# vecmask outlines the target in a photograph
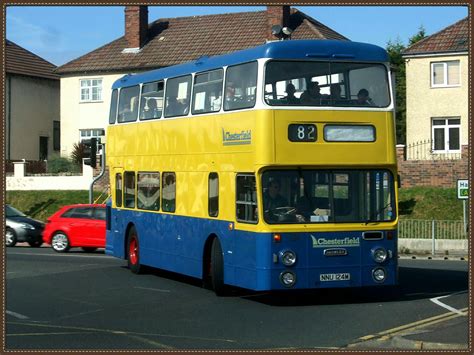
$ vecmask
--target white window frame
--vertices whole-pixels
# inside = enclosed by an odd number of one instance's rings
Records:
[[[80,102],[101,102],[103,101],[102,97],[103,93],[103,79],[101,78],[82,78],[84,79],[79,79],[79,96]],[[98,98],[94,99],[93,100],[92,89],[94,88],[99,88]],[[88,97],[87,99],[83,99],[83,89],[87,91]],[[93,80],[96,80],[100,82],[96,84],[98,85],[93,85]],[[83,82],[87,81],[91,82],[87,85],[83,86]]]
[[[432,117],[431,121],[432,147],[432,152],[436,154],[461,153],[461,117],[457,116],[455,117]],[[449,128],[459,128],[459,149],[455,150],[450,150],[449,147],[450,136],[449,135]],[[445,150],[435,150],[435,129],[444,129],[444,142]],[[434,120],[444,120],[446,124],[442,125],[434,125]],[[449,120],[453,120],[454,119],[458,119],[460,123],[458,124],[449,124]]]
[[[102,137],[100,133],[104,131],[104,128],[93,128],[91,129],[79,129],[79,142],[81,143],[85,140],[89,140],[92,138],[96,138],[98,139]],[[98,153],[102,147],[101,143],[98,148]],[[85,135],[81,134],[85,132]]]
[[[457,87],[461,86],[461,71],[460,60],[453,60],[451,61],[450,61],[431,62],[430,69],[431,67],[431,87],[433,88],[448,87]],[[448,78],[448,63],[452,63],[454,62],[458,63],[459,70],[459,77],[458,79],[459,83],[457,84],[450,84],[447,82]],[[434,66],[437,65],[441,65],[439,64],[443,65],[443,75],[444,79],[442,84],[435,84],[434,71]]]

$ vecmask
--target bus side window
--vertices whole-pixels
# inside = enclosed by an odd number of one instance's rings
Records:
[[[169,78],[166,84],[165,105],[165,117],[170,117],[187,115],[189,111],[189,107],[191,90],[191,75],[186,76],[170,79]]]
[[[221,106],[222,98],[223,70],[221,69],[195,75],[192,106],[192,113],[197,114],[213,112],[219,111]]]
[[[160,118],[162,114],[163,108],[164,81],[162,81],[143,84],[142,89],[140,108],[140,120],[145,120],[149,119]]]
[[[219,185],[218,174],[216,173],[211,173],[209,174],[208,197],[208,208],[209,216],[213,217],[217,217],[218,216],[219,208]]]
[[[115,201],[116,207],[122,207],[122,189],[123,191],[122,184],[122,177],[121,173],[117,173],[115,179]]]
[[[124,196],[125,204],[124,202],[125,207],[130,208],[134,208],[135,206],[135,172],[125,172],[124,175],[124,185],[125,187]]]
[[[236,216],[238,221],[246,223],[257,223],[258,221],[257,211],[256,184],[255,176],[252,174],[238,174],[236,180]]]
[[[147,210],[151,210],[158,211],[160,208],[160,173],[140,172],[137,175],[137,208]]]
[[[119,90],[115,89],[112,91],[111,100],[111,104],[109,114],[109,124],[113,124],[116,122],[117,110],[118,95],[118,91]]]
[[[227,68],[226,75],[224,106],[225,111],[248,108],[254,107],[256,100],[257,72],[258,67],[257,62],[252,62],[233,66]]]
[[[137,120],[138,112],[138,100],[140,88],[138,85],[130,87],[120,89],[119,102],[119,106],[118,121],[119,123],[128,122],[133,122]]]
[[[176,202],[176,177],[175,173],[171,172],[164,172],[162,175],[162,211],[167,212],[175,212]]]

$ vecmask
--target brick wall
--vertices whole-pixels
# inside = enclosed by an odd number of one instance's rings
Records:
[[[401,177],[401,187],[407,187],[422,186],[443,187],[447,188],[456,187],[456,181],[459,179],[468,179],[469,146],[462,146],[461,159],[451,160],[406,160],[406,146],[398,145],[397,150],[398,170]]]
[[[125,6],[125,37],[127,41],[128,48],[141,48],[146,41],[148,26],[148,6]]]

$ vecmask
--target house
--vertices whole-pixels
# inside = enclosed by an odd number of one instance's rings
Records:
[[[108,120],[111,87],[114,81],[126,74],[155,69],[195,60],[203,56],[214,56],[264,44],[266,41],[279,39],[272,33],[272,26],[278,25],[292,29],[291,39],[329,39],[348,40],[345,37],[296,9],[292,9],[288,6],[268,6],[265,11],[173,18],[164,18],[148,23],[148,6],[125,6],[125,35],[60,67],[56,71],[61,77],[61,156],[69,156],[74,143],[99,135],[101,130],[107,126]]]
[[[442,30],[417,42],[405,50],[403,54],[406,65],[406,137],[408,149],[406,153],[408,159],[418,160],[439,159],[457,159],[461,158],[463,151],[467,152],[469,115],[468,108],[469,78],[468,62],[469,30],[469,19],[465,18]]]
[[[46,160],[55,152],[60,153],[60,110],[59,106],[60,84],[59,75],[54,72],[56,66],[12,42],[6,39],[5,48],[5,67],[6,71],[5,86],[5,160]]]

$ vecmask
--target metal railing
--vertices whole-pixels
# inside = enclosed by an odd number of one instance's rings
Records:
[[[458,160],[463,158],[461,152],[457,153],[447,152],[442,152],[433,150],[434,144],[433,140],[424,140],[422,141],[412,142],[406,146],[406,156],[407,160]]]
[[[463,240],[468,238],[468,234],[466,231],[466,227],[463,221],[451,220],[410,220],[400,219],[398,233],[399,238],[431,239],[438,239]]]

